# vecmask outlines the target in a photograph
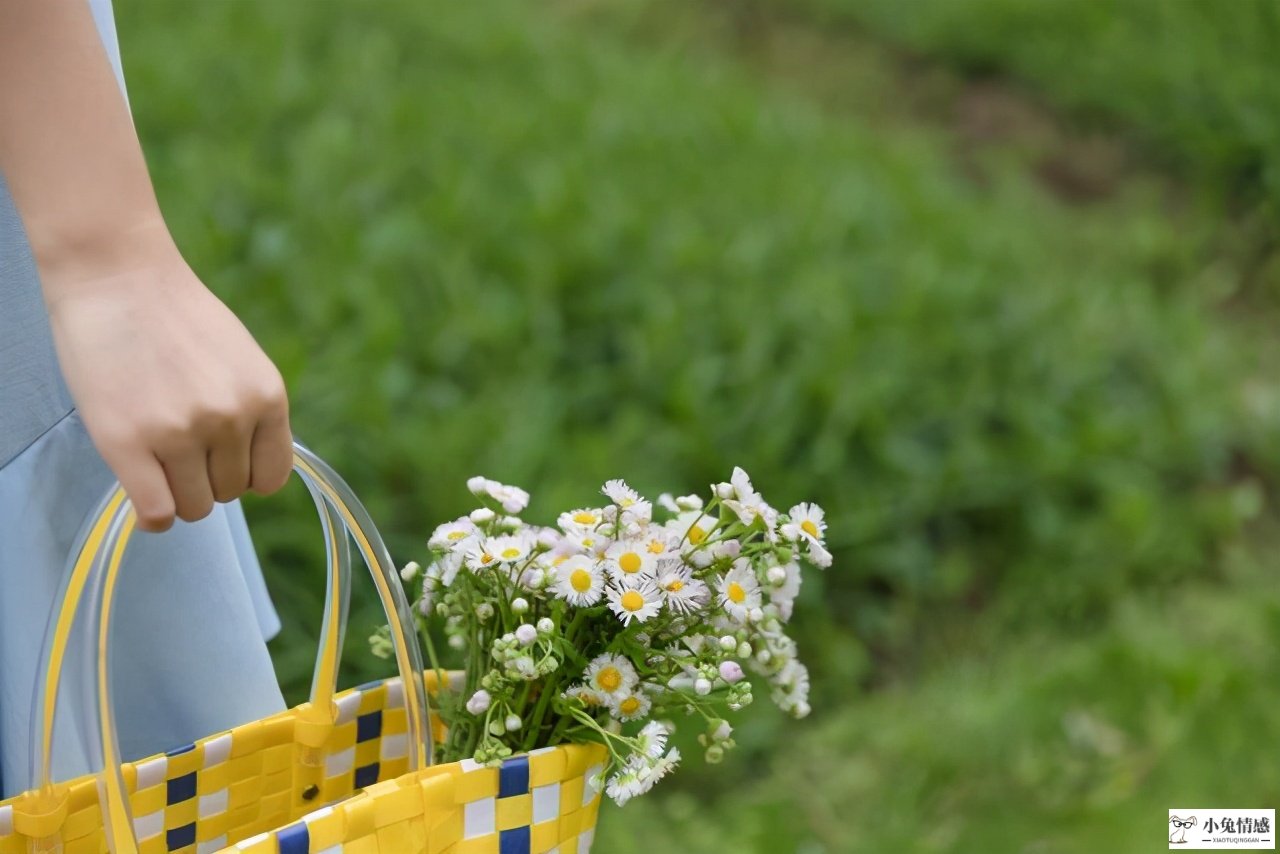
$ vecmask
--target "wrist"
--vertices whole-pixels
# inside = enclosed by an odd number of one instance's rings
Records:
[[[46,301],[51,307],[60,300],[90,291],[99,292],[114,287],[113,283],[126,284],[138,270],[181,259],[165,224],[158,212],[123,218],[116,223],[100,223],[85,227],[75,227],[75,223],[66,223],[56,230],[32,235],[30,240]]]

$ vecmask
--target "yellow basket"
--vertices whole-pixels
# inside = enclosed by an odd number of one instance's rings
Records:
[[[439,688],[434,671],[407,681],[397,678],[334,694],[348,589],[347,533],[354,539],[373,575],[388,618],[400,673],[423,674],[407,602],[382,542],[363,508],[336,474],[301,446],[295,446],[295,467],[315,497],[329,546],[329,593],[311,703],[134,763],[119,763],[107,679],[106,637],[114,582],[135,517],[118,488],[105,500],[74,561],[47,647],[32,742],[45,776],[36,789],[0,803],[0,854],[99,854],[241,852],[269,854],[587,854],[591,844],[601,796],[586,782],[604,766],[605,750],[602,745],[563,745],[509,758],[497,769],[467,761],[431,766],[431,744],[444,738],[441,722],[426,715],[426,697]],[[48,777],[53,712],[73,619],[82,600],[87,601],[93,638],[98,642],[94,675],[105,772],[56,785]]]
[[[602,767],[605,749],[598,745],[565,745],[507,759],[501,768],[485,768],[468,761],[433,766],[407,774],[406,723],[403,683],[398,678],[362,686],[335,697],[341,714],[324,748],[324,771],[319,784],[299,761],[300,747],[294,738],[297,710],[292,710],[123,767],[139,853],[241,851],[253,854],[379,854],[426,852],[434,854],[585,854],[589,851],[601,798],[585,781]],[[66,784],[66,810],[59,832],[64,854],[100,854],[108,851],[96,774]],[[0,803],[0,854],[28,854],[29,838],[14,832],[11,815],[20,797]],[[427,688],[435,690],[435,673],[426,673]],[[437,719],[432,722],[437,738],[444,734]]]

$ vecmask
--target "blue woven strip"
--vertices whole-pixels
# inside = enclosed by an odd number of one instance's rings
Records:
[[[166,834],[166,841],[168,850],[174,851],[194,844],[196,839],[196,825],[195,822],[170,830]]]
[[[374,680],[357,686],[356,690],[363,691],[371,690],[380,686],[384,683],[385,680],[378,679],[380,680]]]
[[[382,713],[380,709],[357,717],[357,742],[363,742],[378,738],[382,730]]]
[[[369,765],[359,767],[355,769],[354,778],[354,786],[357,788],[363,788],[372,785],[377,782],[379,774],[379,763],[376,762]]]
[[[531,854],[531,832],[529,826],[527,826],[501,831],[499,835],[500,846],[499,854]]]
[[[529,794],[529,771],[528,756],[514,756],[504,761],[500,770],[499,789],[498,798]]]
[[[196,772],[191,772],[185,775],[167,781],[167,804],[172,805],[191,799],[196,795],[197,787],[197,777]]]
[[[280,829],[277,835],[279,854],[309,854],[309,831],[307,825],[303,822]]]
[[[173,757],[189,752],[195,749],[195,743],[189,743],[166,752],[166,756]]]

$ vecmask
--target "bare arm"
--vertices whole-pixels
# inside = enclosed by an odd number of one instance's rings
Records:
[[[86,0],[0,0],[0,164],[33,248],[63,374],[96,447],[128,491],[144,528],[162,530],[177,516],[191,521],[207,515],[214,500],[229,501],[250,488],[265,492],[278,488],[288,476],[291,455],[287,402],[281,376],[237,318],[205,288],[183,260],[163,222],[128,109],[101,44]]]

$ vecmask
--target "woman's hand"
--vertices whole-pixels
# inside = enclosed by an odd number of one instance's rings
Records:
[[[114,243],[110,258],[90,252],[92,263],[56,264],[42,271],[53,333],[61,368],[91,439],[129,495],[143,530],[160,531],[169,528],[175,516],[191,522],[209,515],[215,501],[231,501],[250,489],[267,494],[279,488],[289,477],[293,457],[285,386],[278,371],[238,319],[196,278],[159,224],[156,237]]]

